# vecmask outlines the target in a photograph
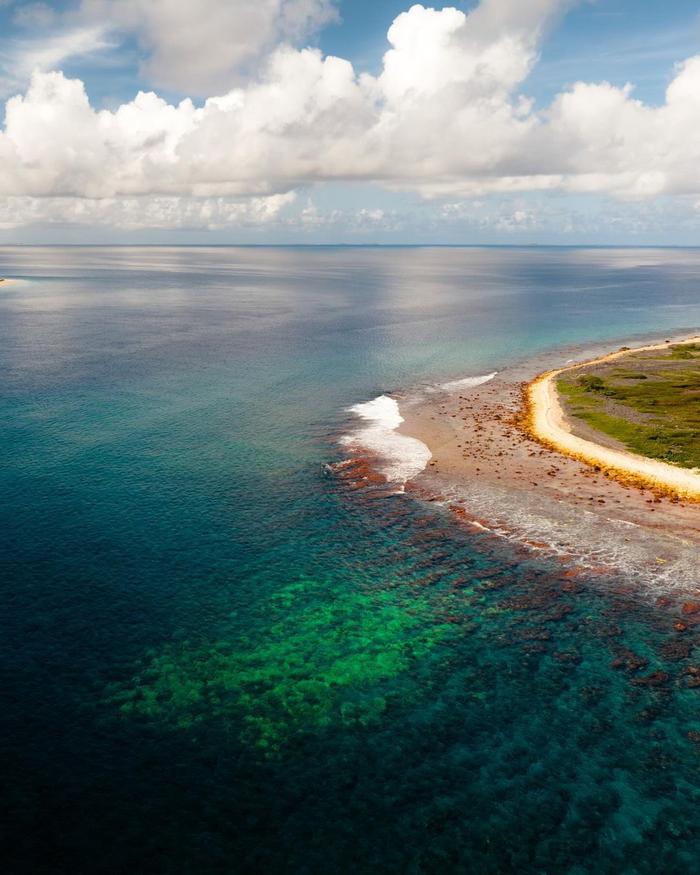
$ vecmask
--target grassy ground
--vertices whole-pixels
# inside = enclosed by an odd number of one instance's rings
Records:
[[[568,413],[593,428],[617,440],[636,453],[691,468],[700,467],[700,343],[686,346],[672,346],[667,350],[643,353],[631,353],[627,357],[601,365],[584,367],[567,373],[558,380],[557,385]]]

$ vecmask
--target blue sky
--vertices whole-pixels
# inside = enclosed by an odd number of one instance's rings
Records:
[[[0,0],[0,100],[10,99],[0,140],[0,242],[326,242],[689,245],[700,243],[700,193],[694,172],[700,153],[694,130],[700,130],[699,70],[686,62],[700,55],[700,5],[688,0],[602,0],[574,3],[534,0],[525,14],[514,0],[490,0],[422,10],[400,2],[305,0],[191,0],[191,21],[174,0],[156,15],[142,0],[89,0],[41,3]],[[387,33],[394,20],[394,67],[386,71]],[[157,93],[158,105],[133,103],[140,90]],[[323,60],[333,55],[352,64],[333,68]]]
[[[526,83],[527,90],[539,100],[547,101],[565,84],[576,80],[603,79],[622,85],[629,81],[635,83],[637,93],[642,99],[657,102],[663,99],[664,90],[671,77],[674,63],[700,51],[700,4],[695,0],[600,0],[573,8],[561,21],[543,47],[540,64]],[[372,3],[365,0],[341,3],[342,24],[328,27],[318,40],[324,51],[346,57],[363,69],[378,69],[386,46],[386,31],[395,17],[411,4],[386,0]],[[454,3],[457,8],[468,10],[477,3]]]
[[[646,101],[660,102],[677,62],[700,51],[700,4],[695,0],[599,0],[582,4],[566,14],[543,45],[539,64],[526,83],[526,90],[540,101],[547,101],[566,84],[578,80],[606,80],[617,84],[634,83],[637,96]],[[331,23],[308,41],[324,51],[350,60],[357,69],[378,72],[387,45],[386,33],[394,18],[412,5],[399,0],[344,0],[339,5],[339,21]],[[139,52],[133,39],[122,40],[114,52],[87,59],[72,59],[61,67],[68,74],[83,79],[92,98],[99,104],[129,100],[138,89],[149,85],[140,79],[138,71]],[[4,2],[0,1],[0,33],[10,42],[23,39],[33,30],[15,22],[18,9],[37,6],[36,2]],[[44,4],[59,13],[75,9],[76,3],[52,1]],[[466,11],[476,6],[475,1],[449,4]],[[176,99],[184,94],[164,91],[165,96]]]

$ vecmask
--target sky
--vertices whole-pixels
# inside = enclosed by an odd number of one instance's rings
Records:
[[[432,7],[388,0],[33,0],[0,0],[0,243],[506,244],[511,245],[700,245],[700,2],[683,0],[484,0]]]

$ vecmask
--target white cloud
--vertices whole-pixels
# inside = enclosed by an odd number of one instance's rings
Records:
[[[107,37],[105,26],[92,25],[60,30],[51,36],[44,34],[39,38],[30,37],[7,42],[0,50],[0,95],[6,95],[25,88],[33,72],[54,70],[69,61],[86,57],[114,46]]]
[[[260,79],[195,108],[189,100],[172,107],[154,95],[142,95],[112,112],[92,110],[81,84],[56,74],[36,75],[26,95],[7,101],[5,130],[0,139],[0,190],[8,193],[67,194],[108,197],[134,193],[223,194],[262,194],[288,190],[306,181],[353,178],[378,179],[401,184],[409,178],[426,189],[455,175],[490,173],[501,156],[528,132],[535,122],[522,102],[508,99],[513,86],[531,69],[536,35],[561,5],[553,0],[537,0],[525,19],[514,0],[486,0],[469,16],[450,8],[437,12],[416,5],[397,19],[389,32],[390,48],[381,76],[356,75],[349,61],[283,46],[273,53]],[[509,33],[494,25],[506,7],[512,8],[514,24]]]
[[[285,220],[285,224],[289,227],[299,226],[306,231],[324,228],[340,229],[344,232],[353,233],[372,232],[378,230],[384,232],[396,230],[406,219],[399,217],[395,211],[387,211],[380,208],[340,209],[320,210],[310,197],[301,211],[295,216],[291,216]]]
[[[493,226],[498,230],[510,232],[517,231],[529,231],[536,227],[538,223],[538,217],[534,211],[522,208],[518,208],[509,213],[500,216]]]
[[[384,69],[380,79],[382,93],[390,102],[404,99],[407,94],[419,97],[445,92],[446,86],[458,86],[461,99],[504,97],[526,77],[537,56],[537,49],[546,26],[569,4],[558,0],[531,0],[527,4],[515,0],[485,0],[468,15],[454,8],[446,8],[439,11],[417,5],[397,17],[388,32],[388,39],[392,47],[384,56]]]
[[[254,69],[261,56],[279,42],[304,39],[338,16],[334,0],[185,0],[83,0],[80,13],[87,21],[108,22],[114,29],[133,34],[146,54],[141,70],[143,76],[152,84],[190,94],[211,94],[213,90],[230,87],[244,74]]]
[[[46,226],[72,224],[113,227],[125,230],[158,229],[218,230],[234,226],[258,226],[267,224],[278,219],[282,210],[294,201],[295,195],[291,193],[241,200],[221,197],[215,198],[170,197],[159,196],[142,198],[110,198],[90,199],[70,197],[0,197],[0,229],[9,229],[29,225]]]
[[[606,83],[578,83],[557,97],[545,111],[538,110],[518,92],[537,59],[540,42],[553,20],[569,5],[558,0],[485,0],[468,15],[451,7],[438,11],[417,5],[397,18],[388,32],[389,47],[379,76],[356,72],[348,61],[284,45],[274,50],[256,78],[196,107],[189,99],[173,106],[152,93],[144,93],[113,111],[98,111],[90,105],[82,83],[55,73],[36,73],[26,94],[7,101],[5,129],[0,133],[0,194],[16,196],[94,198],[105,204],[149,195],[175,199],[184,216],[191,216],[205,203],[191,198],[255,199],[260,204],[310,183],[361,180],[378,182],[388,188],[416,191],[427,197],[472,198],[485,194],[536,191],[603,192],[630,198],[700,193],[700,55],[678,66],[662,106],[652,108],[635,99],[632,87],[618,88]],[[139,0],[118,3],[125,28],[138,11],[152,19],[143,32],[154,35],[150,63],[168,70],[177,48],[173,40],[183,29],[174,0],[144,4]],[[257,53],[282,32],[303,31],[329,13],[330,5],[314,0],[260,0],[265,35],[250,41]],[[233,40],[229,61],[213,60],[207,76],[233,75],[243,61]],[[517,209],[498,219],[511,228],[531,228],[537,217]],[[210,0],[225,20],[214,15],[201,26],[226,31],[232,6]],[[191,45],[182,47],[182,72],[196,62]],[[85,0],[92,10],[112,8],[111,0]],[[253,19],[232,15],[244,34]],[[308,225],[320,221],[313,210],[301,216]],[[277,10],[272,36],[268,28],[272,6]]]

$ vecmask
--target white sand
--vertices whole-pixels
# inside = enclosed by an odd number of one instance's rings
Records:
[[[649,351],[668,348],[669,344],[659,344],[628,350],[623,350],[595,359],[545,373],[528,385],[529,417],[529,428],[533,437],[559,452],[592,465],[597,465],[615,475],[641,481],[650,487],[671,492],[683,498],[700,501],[700,470],[679,468],[671,464],[627,452],[606,447],[575,435],[559,401],[556,382],[560,375],[583,366],[607,362],[636,352]],[[698,342],[699,336],[679,342],[686,344]]]

